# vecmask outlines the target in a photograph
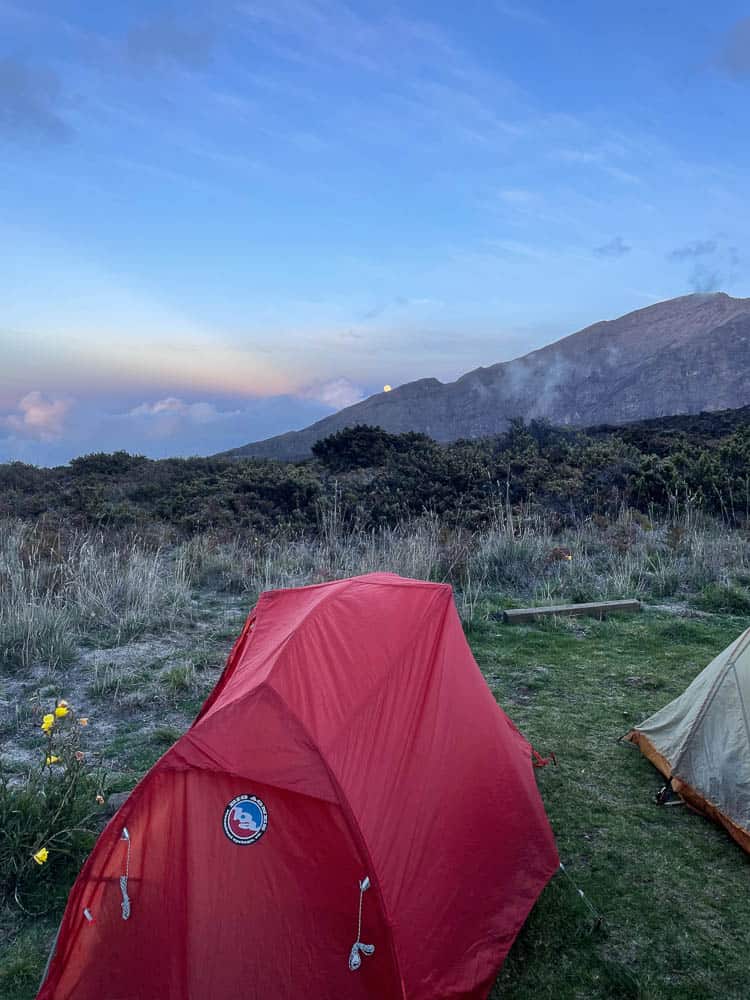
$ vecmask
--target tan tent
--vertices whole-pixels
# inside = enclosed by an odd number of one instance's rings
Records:
[[[673,790],[691,806],[724,825],[734,839],[750,854],[750,628],[704,669],[681,695],[627,734],[626,738],[638,746],[642,752],[667,778]]]

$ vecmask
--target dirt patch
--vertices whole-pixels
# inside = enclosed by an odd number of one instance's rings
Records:
[[[169,694],[162,691],[160,672],[173,663],[183,663],[194,650],[190,637],[146,638],[113,648],[80,648],[74,664],[59,671],[50,671],[45,664],[38,664],[23,672],[3,677],[0,692],[0,755],[9,771],[19,771],[37,762],[40,751],[39,726],[42,715],[52,707],[57,699],[64,698],[75,707],[77,715],[88,718],[85,741],[89,750],[108,756],[108,748],[125,730],[134,729],[133,743],[147,740],[158,727],[171,726],[182,733],[194,715],[194,705],[182,710],[179,704],[169,702]]]
[[[648,611],[665,613],[687,618],[702,619],[708,619],[712,617],[711,613],[698,610],[688,606],[686,603],[674,602],[676,603],[652,604],[642,604],[643,611],[648,612]]]

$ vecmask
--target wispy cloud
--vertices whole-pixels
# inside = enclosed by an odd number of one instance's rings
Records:
[[[18,403],[15,411],[0,418],[0,429],[5,431],[4,437],[11,436],[45,442],[53,441],[60,438],[65,430],[66,419],[73,405],[73,400],[66,398],[50,398],[37,391],[32,391],[23,396]]]
[[[124,414],[119,415],[118,420],[127,420],[139,425],[141,432],[145,432],[147,436],[161,438],[170,437],[183,432],[190,427],[198,428],[224,421],[228,421],[240,416],[241,410],[220,410],[214,403],[208,402],[189,403],[178,397],[167,397],[153,402],[145,402],[133,408]]]
[[[73,136],[73,130],[62,115],[63,96],[60,82],[56,74],[49,70],[30,66],[14,58],[7,57],[0,61],[0,138],[53,143],[65,142]]]
[[[338,410],[353,405],[366,397],[363,390],[346,378],[341,377],[312,385],[300,394],[303,398],[317,401],[334,410]]]
[[[404,69],[422,69],[439,61],[445,66],[466,67],[466,58],[445,32],[431,22],[390,12],[376,16],[365,17],[349,6],[337,0],[248,0],[236,8],[251,21],[263,24],[285,42],[287,55],[294,54],[300,62],[317,65],[322,61],[332,60],[380,75],[395,75]]]
[[[631,251],[632,247],[626,243],[621,236],[616,236],[606,243],[594,248],[593,252],[597,256],[604,258],[615,259],[622,257]]]
[[[127,35],[127,49],[130,57],[136,64],[157,67],[174,65],[189,71],[198,71],[206,68],[210,62],[216,38],[213,26],[209,23],[182,20],[170,15],[162,15],[137,24]]]
[[[695,292],[705,293],[720,290],[735,281],[738,275],[741,261],[736,246],[728,245],[724,236],[714,239],[697,239],[675,248],[667,254],[667,259],[681,263],[688,263],[692,265],[687,276],[688,287]]]
[[[287,59],[327,76],[344,68],[385,87],[380,101],[364,110],[353,96],[350,114],[346,114],[347,100],[339,101],[340,113],[351,126],[367,132],[369,141],[391,135],[401,144],[405,119],[416,125],[409,142],[413,150],[423,139],[419,131],[460,137],[462,141],[483,144],[506,141],[519,133],[519,126],[498,110],[511,91],[518,97],[515,85],[495,70],[491,72],[434,22],[385,11],[366,17],[338,0],[323,3],[318,0],[249,0],[238,7],[253,30],[254,43],[273,49],[279,59]]]
[[[504,0],[495,0],[495,7],[499,13],[514,20],[536,27],[546,27],[551,23],[546,17],[527,6],[522,6],[515,4],[509,3]]]
[[[721,290],[723,282],[722,273],[716,268],[707,265],[703,263],[696,263],[690,273],[688,280],[690,288],[697,293],[706,293]]]
[[[140,418],[160,418],[164,416],[177,416],[188,420],[193,423],[203,424],[229,418],[238,415],[239,410],[223,411],[219,410],[213,403],[207,402],[188,403],[177,397],[168,397],[152,403],[145,402],[130,410],[126,416]]]
[[[502,256],[522,257],[539,260],[547,259],[551,254],[546,248],[521,241],[506,239],[498,240],[490,241],[487,246],[487,250],[491,252],[493,251]]]
[[[731,77],[735,79],[750,79],[750,17],[746,17],[739,20],[731,27],[719,56],[718,62],[721,69]]]
[[[599,149],[582,149],[570,148],[558,149],[553,155],[564,162],[577,165],[597,168],[616,180],[629,184],[640,183],[640,178],[634,173],[612,161],[618,157],[624,155],[625,151],[615,145],[609,148]]]
[[[379,318],[388,312],[436,307],[440,307],[444,304],[438,298],[422,297],[409,297],[402,295],[397,295],[377,301],[374,305],[360,312],[355,316],[359,320],[366,321]]]
[[[717,250],[717,243],[713,240],[696,240],[674,249],[668,254],[668,258],[676,260],[684,260],[691,259],[712,254]]]

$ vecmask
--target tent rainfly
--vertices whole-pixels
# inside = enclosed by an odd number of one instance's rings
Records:
[[[104,830],[72,890],[38,1000],[266,1000],[449,1000],[479,1000],[488,996],[498,969],[541,890],[559,865],[555,845],[534,778],[530,745],[497,705],[472,658],[448,586],[374,574],[321,585],[265,593],[249,617],[220,679],[191,728],[146,775]]]
[[[627,734],[626,738],[639,747],[642,752],[664,775],[672,789],[694,808],[723,825],[731,835],[746,851],[750,850],[750,628],[704,668],[681,695]]]

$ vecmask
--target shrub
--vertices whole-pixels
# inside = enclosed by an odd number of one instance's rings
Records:
[[[703,610],[714,612],[721,612],[740,615],[750,614],[750,593],[746,590],[735,586],[716,584],[709,584],[702,592],[695,601],[696,605]]]
[[[313,454],[325,467],[335,472],[339,472],[385,465],[389,457],[398,453],[407,453],[416,447],[429,443],[430,439],[424,435],[415,433],[391,434],[376,426],[356,425],[333,434],[315,443],[312,448]]]
[[[394,527],[405,519],[433,510],[453,526],[484,527],[493,521],[499,488],[509,506],[533,505],[569,524],[594,515],[617,519],[619,508],[627,506],[643,531],[660,517],[676,519],[701,512],[738,527],[750,524],[750,428],[750,407],[728,413],[661,419],[628,426],[580,430],[553,428],[543,421],[512,420],[506,433],[491,438],[440,443],[418,433],[391,434],[378,427],[360,426],[345,429],[314,444],[315,461],[233,460],[226,457],[151,460],[121,452],[83,456],[58,469],[37,469],[17,463],[0,466],[0,516],[38,518],[55,527],[155,530],[186,537],[205,532],[261,531],[265,533],[315,529],[319,502],[334,475],[360,525]],[[682,544],[677,532],[672,542],[677,549]]]
[[[59,901],[58,896],[68,885],[94,841],[96,820],[101,811],[104,775],[101,769],[82,748],[82,735],[89,720],[79,718],[71,707],[61,700],[44,715],[40,729],[39,760],[20,778],[10,776],[0,764],[0,901],[14,900],[26,912],[45,912]]]
[[[148,461],[144,456],[130,454],[124,451],[119,451],[112,453],[93,453],[72,459],[69,464],[72,475],[79,477],[90,475],[109,476],[114,476],[131,473]]]

